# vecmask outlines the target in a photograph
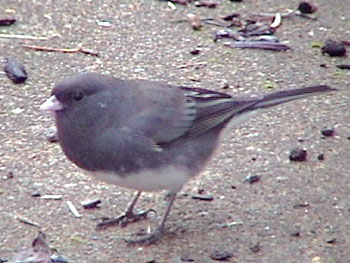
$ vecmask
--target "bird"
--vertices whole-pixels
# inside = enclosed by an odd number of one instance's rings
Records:
[[[99,230],[115,224],[125,226],[145,218],[153,209],[141,212],[135,212],[135,206],[142,192],[168,190],[168,202],[164,212],[153,231],[140,238],[126,240],[130,243],[150,245],[158,241],[164,233],[165,224],[177,194],[188,180],[194,177],[203,170],[218,146],[224,130],[234,127],[255,113],[283,103],[322,93],[337,90],[326,85],[320,85],[272,92],[261,96],[247,97],[235,97],[228,94],[207,89],[181,86],[174,86],[155,81],[117,78],[112,76],[89,72],[91,73],[78,73],[64,79],[55,85],[49,97],[39,108],[54,115],[59,143],[64,153],[69,160],[101,181],[135,190],[135,195],[127,206],[125,212],[116,218],[103,221],[96,226]]]

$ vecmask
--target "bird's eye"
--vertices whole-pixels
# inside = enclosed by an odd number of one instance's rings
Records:
[[[80,101],[82,100],[84,96],[83,92],[77,91],[79,92],[75,92],[72,94],[72,98],[76,101]]]

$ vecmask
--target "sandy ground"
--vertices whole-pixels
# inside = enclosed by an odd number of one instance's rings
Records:
[[[216,250],[233,254],[228,262],[304,262],[317,263],[350,262],[350,161],[350,105],[349,72],[336,69],[335,65],[350,63],[349,57],[335,58],[321,55],[319,48],[312,48],[312,43],[322,42],[327,39],[350,40],[349,2],[341,0],[331,1],[321,0],[315,1],[318,8],[316,21],[296,17],[285,21],[276,34],[281,40],[286,40],[294,50],[282,53],[258,50],[233,50],[211,40],[215,27],[206,25],[201,31],[195,31],[186,23],[173,23],[191,13],[209,17],[237,12],[242,13],[282,11],[297,6],[298,1],[267,0],[236,3],[225,1],[216,9],[177,6],[175,11],[165,2],[150,0],[89,1],[11,0],[1,2],[0,16],[15,16],[18,21],[14,26],[0,28],[0,33],[57,36],[47,41],[26,41],[0,38],[0,57],[14,56],[24,64],[30,77],[25,84],[15,85],[4,75],[0,75],[0,259],[11,259],[16,253],[29,246],[40,228],[19,222],[18,215],[39,223],[41,230],[47,235],[48,243],[73,262],[213,262],[209,255]],[[180,194],[167,224],[167,234],[157,243],[148,247],[128,246],[122,239],[153,226],[155,222],[151,219],[121,228],[115,227],[102,231],[95,231],[96,219],[105,216],[114,216],[123,211],[133,191],[98,182],[67,161],[58,145],[47,142],[46,137],[53,120],[38,110],[39,105],[47,98],[54,83],[68,75],[83,71],[100,72],[126,78],[140,78],[164,81],[168,83],[221,90],[225,83],[229,83],[228,94],[250,95],[266,93],[266,83],[273,82],[279,90],[318,84],[325,84],[338,88],[338,92],[291,103],[252,118],[239,128],[228,132],[216,156],[200,176],[186,185]],[[100,52],[100,57],[77,53],[40,52],[23,48],[23,44],[68,48],[82,47]],[[149,193],[144,195],[138,207],[145,209],[151,207],[162,213],[164,198],[162,193]],[[295,145],[308,150],[308,161],[294,164],[288,160],[288,153]],[[99,209],[85,210],[78,203],[91,198],[99,198],[103,201]],[[210,202],[191,199],[191,195],[199,191],[213,196],[214,200]],[[45,200],[38,197],[31,197],[33,193],[62,195],[62,200]],[[66,201],[72,201],[83,216],[76,219],[67,208]],[[324,138],[319,131],[326,126],[335,127],[335,136]],[[243,179],[250,175],[260,175],[262,180],[254,184],[243,183]],[[98,25],[95,20],[109,20],[113,25],[109,28]],[[191,55],[189,51],[199,46],[203,49],[198,56]],[[317,157],[322,152],[326,158],[321,162]],[[180,67],[198,63],[205,65]]]

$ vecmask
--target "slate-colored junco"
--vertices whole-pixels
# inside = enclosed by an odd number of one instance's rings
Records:
[[[100,180],[113,184],[138,190],[123,215],[115,219],[100,223],[99,228],[116,222],[124,226],[131,222],[135,222],[147,216],[148,211],[134,214],[133,209],[142,191],[170,190],[170,199],[164,214],[155,230],[150,234],[134,242],[155,243],[163,232],[165,222],[175,199],[176,194],[188,180],[200,172],[218,145],[220,134],[229,123],[235,125],[255,111],[311,95],[334,90],[327,86],[318,86],[274,92],[261,97],[249,98],[236,98],[229,95],[204,89],[183,87],[142,80],[123,80],[108,76],[91,73],[86,73],[73,76],[62,81],[55,86],[49,98],[40,108],[55,114],[59,142],[66,156],[79,167],[89,171]]]

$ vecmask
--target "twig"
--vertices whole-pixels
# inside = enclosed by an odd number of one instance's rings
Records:
[[[234,41],[236,42],[232,42],[224,43],[225,46],[232,48],[245,48],[258,49],[262,49],[276,51],[284,51],[292,49],[288,46],[287,45],[276,42],[256,41]]]
[[[0,38],[18,39],[31,40],[47,40],[50,38],[46,37],[39,36],[25,35],[8,34],[0,34]]]
[[[61,195],[44,195],[39,198],[43,199],[58,200],[60,200],[64,197]]]
[[[28,45],[22,45],[22,47],[30,49],[32,49],[40,51],[54,52],[73,53],[82,53],[94,56],[99,56],[98,52],[97,52],[79,47],[77,48],[55,48],[42,46]]]
[[[41,226],[39,224],[28,219],[20,215],[15,215],[15,218],[21,222],[32,226],[39,227]]]

